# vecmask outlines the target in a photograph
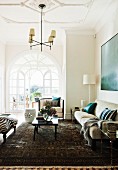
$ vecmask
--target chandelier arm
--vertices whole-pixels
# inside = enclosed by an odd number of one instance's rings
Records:
[[[35,44],[29,46],[31,47],[36,46],[41,44],[39,43]]]
[[[43,43],[41,44],[49,47],[52,46],[44,43]]]
[[[40,42],[33,40],[31,41],[38,43],[34,45],[31,46],[41,45],[45,45],[50,47],[51,46],[45,43],[50,43],[48,42],[40,43]]]
[[[50,47],[51,45],[45,44],[45,43],[41,43],[36,41],[35,42],[37,42],[36,44],[32,44],[32,45],[30,45],[30,47],[37,46],[37,45],[44,45]],[[33,40],[34,41],[34,40]]]
[[[32,41],[37,43],[40,44],[41,44],[41,43],[35,40],[32,40]]]
[[[48,43],[49,44],[51,42],[43,42],[47,44]]]

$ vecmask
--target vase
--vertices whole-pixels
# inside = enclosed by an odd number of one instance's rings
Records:
[[[46,113],[44,114],[43,115],[44,120],[49,121],[53,120],[52,119],[52,117],[50,116]]]

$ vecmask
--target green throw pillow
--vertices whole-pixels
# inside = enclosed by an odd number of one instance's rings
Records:
[[[52,101],[58,101],[57,103],[57,107],[58,105],[60,108],[60,103],[61,97],[56,97],[52,96]]]
[[[88,113],[93,114],[94,114],[95,109],[97,105],[97,103],[89,103],[86,107],[85,106],[83,110]]]

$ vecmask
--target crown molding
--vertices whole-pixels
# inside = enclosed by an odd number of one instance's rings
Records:
[[[73,30],[65,30],[65,33],[68,35],[95,35],[95,30],[77,30],[71,29]]]

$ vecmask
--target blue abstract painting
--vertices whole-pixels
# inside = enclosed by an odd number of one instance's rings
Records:
[[[118,91],[118,34],[117,34],[114,36],[104,44],[101,47],[101,90]]]

